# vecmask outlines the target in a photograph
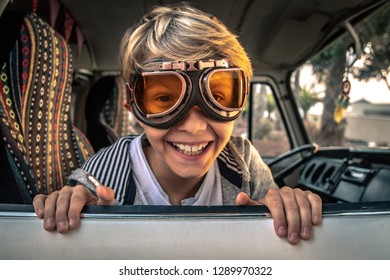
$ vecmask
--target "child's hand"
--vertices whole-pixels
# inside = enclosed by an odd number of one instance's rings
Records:
[[[247,194],[243,193],[238,194],[236,200],[236,205],[266,205],[270,211],[274,221],[274,226],[276,234],[280,237],[285,238],[287,237],[289,243],[294,245],[299,243],[300,239],[309,240],[312,236],[312,226],[321,224],[322,217],[322,202],[319,196],[309,191],[304,191],[298,188],[284,187],[280,189],[271,189],[267,192],[266,196],[258,201],[251,200]]]
[[[66,186],[59,191],[54,192],[48,196],[41,194],[34,197],[33,204],[35,212],[39,218],[44,219],[43,225],[45,230],[50,231],[54,231],[55,229],[60,233],[65,233],[78,227],[80,222],[80,213],[85,205],[114,205],[114,191],[110,188],[100,185],[96,187],[97,198],[87,189],[83,185],[78,185],[74,187]]]

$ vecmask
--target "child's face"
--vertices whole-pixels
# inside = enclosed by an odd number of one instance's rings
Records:
[[[229,140],[232,133],[234,121],[222,122],[213,120],[205,116],[203,112],[197,107],[193,107],[188,113],[182,121],[167,130],[154,128],[141,123],[149,140],[151,145],[145,152],[148,162],[157,178],[167,178],[167,176],[176,176],[182,178],[199,178],[205,175]]]
[[[180,61],[152,62],[145,65],[142,73],[137,76],[129,87],[128,103],[124,105],[133,112],[143,128],[151,144],[145,151],[148,162],[157,178],[163,180],[167,178],[200,178],[205,175],[229,140],[233,129],[233,121],[240,113],[244,104],[247,91],[247,81],[242,68],[230,67],[227,60],[209,60],[207,61]]]

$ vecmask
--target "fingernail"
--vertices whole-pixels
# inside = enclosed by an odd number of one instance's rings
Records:
[[[321,216],[317,215],[316,214],[313,218],[313,222],[316,226],[317,225],[321,223]]]
[[[278,229],[278,234],[279,236],[283,236],[283,237],[287,235],[287,231],[285,227],[284,226],[280,226]]]
[[[289,241],[296,243],[299,241],[299,237],[298,233],[294,232],[292,232],[289,236]]]
[[[44,220],[45,226],[46,227],[53,227],[55,224],[55,220],[52,218],[48,218],[50,219],[46,219]]]
[[[302,231],[302,236],[306,238],[310,238],[312,233],[311,228],[307,227],[304,227]]]
[[[42,209],[36,209],[36,213],[37,217],[42,218],[44,217],[44,210]]]
[[[102,186],[99,186],[99,188],[101,188],[103,190],[103,194],[106,195],[108,194],[108,189]]]
[[[69,221],[69,226],[70,228],[74,228],[76,224],[76,220],[72,218],[70,218]]]
[[[57,225],[57,231],[61,233],[64,232],[66,232],[68,229],[68,223],[64,222],[59,222]]]

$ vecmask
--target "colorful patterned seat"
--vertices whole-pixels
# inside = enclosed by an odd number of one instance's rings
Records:
[[[93,153],[93,149],[83,134],[72,125],[71,112],[72,55],[65,40],[45,22],[33,13],[28,13],[23,19],[17,35],[12,39],[13,43],[8,56],[1,59],[0,100],[0,129],[1,133],[0,148],[1,165],[0,178],[0,202],[17,203],[31,203],[34,196],[39,193],[48,194],[61,188],[66,182],[67,178],[74,169],[78,167]],[[11,17],[15,23],[15,15]]]

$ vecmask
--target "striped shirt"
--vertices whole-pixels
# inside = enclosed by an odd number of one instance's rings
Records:
[[[257,151],[249,141],[241,137],[232,136],[229,142],[220,154],[217,159],[221,177],[223,205],[234,205],[237,194],[242,191],[248,193],[252,199],[258,200],[265,195],[266,191],[270,188],[277,188],[272,178],[272,174],[267,166],[263,161]],[[113,188],[115,192],[115,199],[117,204],[134,204],[134,198],[135,186],[132,176],[132,165],[130,151],[131,142],[136,136],[125,136],[110,146],[101,150],[84,163],[82,167],[74,171],[69,178],[69,185],[81,184],[94,191],[93,185],[86,179],[86,174],[91,174],[97,178],[103,185]],[[145,135],[142,138],[144,145],[149,144]]]

